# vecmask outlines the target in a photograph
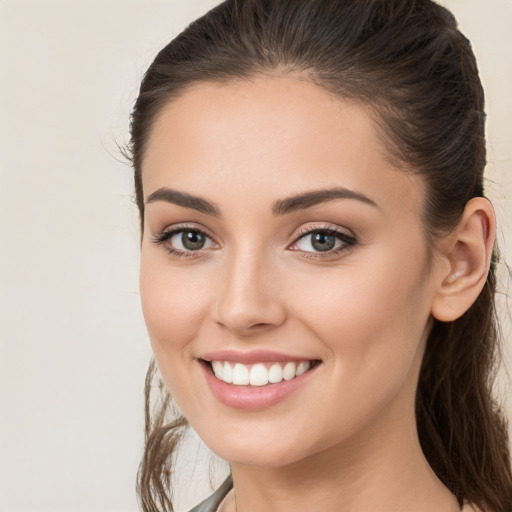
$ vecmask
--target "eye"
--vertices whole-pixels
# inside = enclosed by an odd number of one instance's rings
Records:
[[[169,238],[169,242],[176,248],[180,250],[196,251],[205,248],[209,239],[205,234],[199,231],[193,230],[185,230],[174,233],[174,235]]]
[[[352,235],[329,227],[310,230],[303,233],[289,249],[298,250],[309,253],[322,253],[335,254],[353,247],[357,242],[356,238]]]
[[[173,229],[162,232],[154,237],[154,243],[164,246],[169,253],[181,256],[191,256],[191,253],[198,252],[204,249],[209,249],[215,245],[212,239],[205,233],[199,229],[191,228],[178,227]]]

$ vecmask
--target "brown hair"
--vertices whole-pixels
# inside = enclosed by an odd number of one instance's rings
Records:
[[[404,170],[421,175],[428,187],[424,218],[428,240],[434,244],[440,233],[455,227],[469,199],[483,195],[483,172],[486,164],[484,96],[470,42],[460,33],[451,12],[429,0],[226,0],[190,25],[161,50],[145,74],[131,117],[131,155],[135,173],[136,198],[142,225],[144,216],[143,190],[141,178],[145,148],[156,116],[162,107],[194,83],[249,78],[257,74],[293,72],[338,95],[362,102],[371,108],[393,160]],[[416,413],[420,443],[431,468],[462,504],[465,499],[485,511],[504,512],[512,511],[512,476],[505,418],[492,396],[492,385],[499,357],[495,301],[497,250],[485,286],[475,303],[461,318],[449,323],[435,321],[427,344],[417,390]],[[143,511],[172,510],[170,478],[175,447],[187,423],[182,417],[169,421],[170,396],[163,386],[159,387],[162,399],[154,415],[151,409],[151,388],[156,366],[151,362],[146,383],[146,446],[138,477],[139,497]]]

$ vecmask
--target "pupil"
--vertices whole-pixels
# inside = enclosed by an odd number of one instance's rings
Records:
[[[335,247],[335,236],[323,233],[316,233],[313,237],[312,246],[318,251],[324,252],[330,250]]]
[[[196,250],[200,249],[204,246],[205,242],[205,238],[201,233],[192,231],[185,231],[182,235],[182,242],[184,247],[189,250]]]

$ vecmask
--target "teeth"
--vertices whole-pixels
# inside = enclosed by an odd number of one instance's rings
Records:
[[[302,362],[297,366],[296,375],[297,376],[298,376],[304,373],[309,369],[311,365],[309,361],[307,362]]]
[[[252,365],[246,365],[239,363],[233,363],[222,361],[211,361],[214,374],[217,378],[227,383],[239,385],[263,386],[272,383],[277,383],[283,380],[288,381],[303,374],[311,368],[311,361],[303,361],[299,363],[292,362],[274,363],[270,366],[264,363],[259,363]]]
[[[294,378],[295,377],[296,369],[296,363],[290,362],[288,362],[285,366],[283,370],[283,376],[284,380],[288,381]]]
[[[278,363],[274,363],[270,368],[268,372],[268,381],[271,383],[276,383],[280,382],[283,378],[283,373],[282,368]]]
[[[229,363],[225,362],[223,366],[223,371],[222,380],[227,383],[231,383],[233,380],[233,371],[231,366]]]
[[[220,361],[212,361],[212,366],[215,376],[220,379],[223,380],[224,370],[224,364]]]
[[[255,364],[251,369],[249,375],[249,384],[255,386],[262,386],[268,384],[268,372],[263,364]]]
[[[233,384],[238,385],[249,385],[249,372],[248,368],[244,364],[236,363],[234,367],[232,376]],[[229,363],[225,363],[226,365]]]

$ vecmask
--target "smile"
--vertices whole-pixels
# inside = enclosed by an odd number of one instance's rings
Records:
[[[284,380],[289,381],[307,372],[315,361],[287,362],[261,362],[250,365],[217,360],[211,362],[214,375],[221,381],[238,386],[246,385],[255,386],[263,386],[278,383]]]
[[[273,353],[254,352],[250,354],[232,353],[222,351],[207,359],[198,359],[208,387],[215,398],[224,405],[231,408],[249,410],[260,410],[273,406],[286,399],[312,380],[322,365],[322,361],[288,357]]]

